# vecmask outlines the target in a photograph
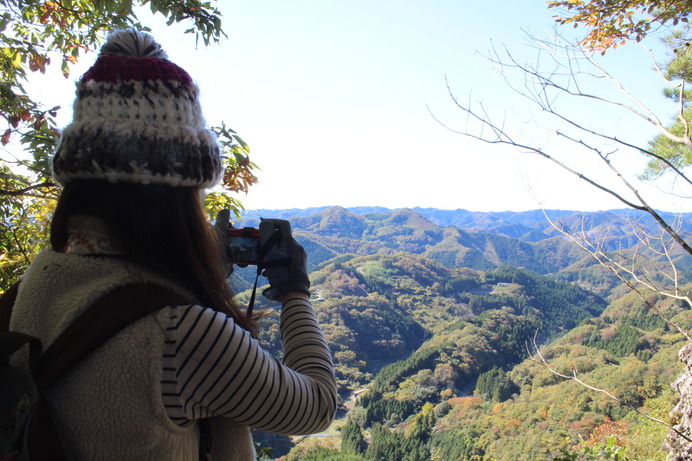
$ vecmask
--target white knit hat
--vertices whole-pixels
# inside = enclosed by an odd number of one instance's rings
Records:
[[[214,133],[206,127],[199,102],[199,90],[187,72],[167,59],[166,53],[150,35],[131,29],[116,31],[110,34],[95,63],[78,81],[74,106],[73,122],[64,129],[52,162],[54,179],[63,186],[73,179],[100,179],[117,182],[208,188],[218,184],[223,173],[219,147]]]

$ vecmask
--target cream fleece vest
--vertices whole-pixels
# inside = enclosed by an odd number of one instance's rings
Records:
[[[50,402],[68,458],[72,460],[185,461],[198,459],[198,430],[196,424],[181,428],[168,418],[161,399],[162,352],[165,339],[166,308],[129,326],[97,350],[54,386],[50,394]],[[160,277],[136,268],[117,258],[58,253],[48,249],[37,256],[23,277],[11,320],[11,329],[39,337],[45,348],[81,313],[101,295],[120,285],[135,282],[154,282],[181,293],[185,291]],[[256,459],[249,428],[215,417],[212,421],[213,437],[212,460],[250,461]]]

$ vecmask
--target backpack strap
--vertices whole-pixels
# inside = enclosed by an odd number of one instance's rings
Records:
[[[55,425],[50,415],[43,391],[56,382],[82,360],[113,336],[132,323],[166,306],[185,304],[194,301],[156,284],[145,283],[123,285],[108,293],[99,299],[66,328],[63,332],[44,353],[40,355],[40,342],[35,338],[19,333],[8,336],[8,341],[24,344],[28,341],[32,348],[31,357],[40,357],[40,361],[32,358],[31,368],[40,392],[39,402],[32,417],[28,431],[28,439],[32,439],[39,433],[41,439],[39,443],[29,443],[31,459],[41,460],[62,461],[66,459]],[[15,302],[19,282],[17,282],[0,297],[0,332],[9,331],[9,322],[13,306]],[[200,434],[199,460],[207,459],[211,451],[212,437],[211,426],[207,420],[199,420]]]
[[[98,300],[66,328],[63,332],[46,350],[42,356],[37,370],[36,381],[39,389],[46,389],[56,382],[92,352],[124,328],[138,320],[168,305],[185,304],[193,301],[166,288],[153,284],[131,284],[119,287],[108,293]]]
[[[48,410],[44,391],[105,342],[132,323],[166,306],[171,305],[190,303],[191,300],[160,286],[152,284],[130,284],[116,288],[99,299],[66,328],[60,336],[51,344],[40,358],[35,377],[39,391],[40,399],[32,417],[28,431],[29,459],[61,461],[66,459],[57,431],[56,426]],[[33,438],[41,438],[38,442],[32,443]],[[210,447],[204,446],[205,453]]]

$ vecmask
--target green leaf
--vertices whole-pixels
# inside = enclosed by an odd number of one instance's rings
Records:
[[[1,15],[0,18],[0,32],[4,32],[7,26],[12,20],[11,14],[7,12]]]

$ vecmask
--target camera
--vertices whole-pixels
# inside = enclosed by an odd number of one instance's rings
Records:
[[[249,265],[255,265],[258,263],[260,243],[260,238],[259,229],[250,227],[240,228],[242,229],[230,228],[228,230],[229,251],[234,263],[242,267]]]

